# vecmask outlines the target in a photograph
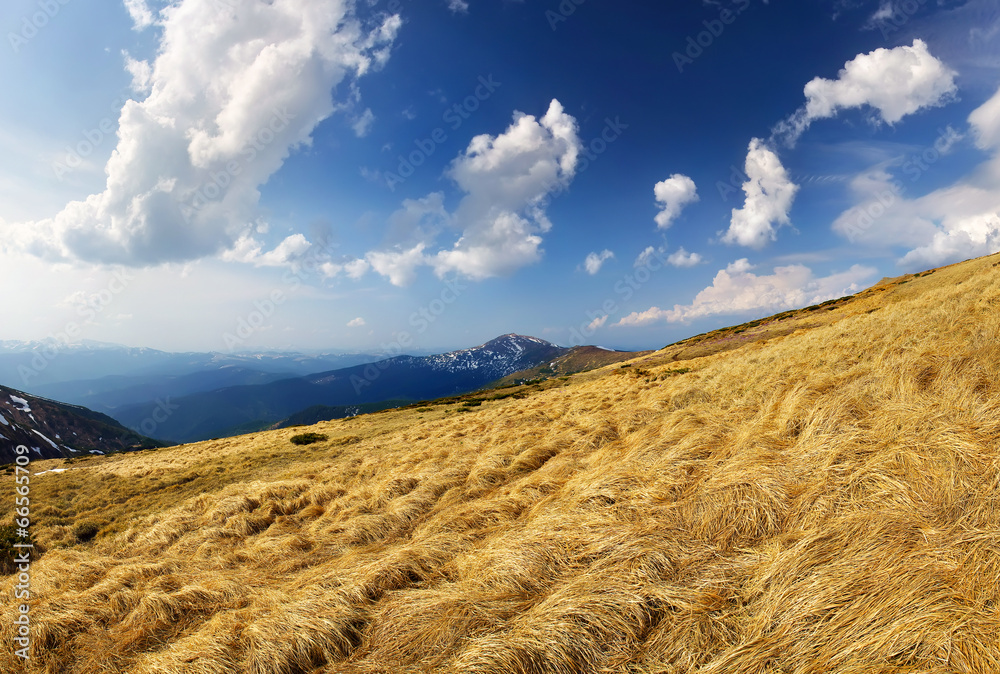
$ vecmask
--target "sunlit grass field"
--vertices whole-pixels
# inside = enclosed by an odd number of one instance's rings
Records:
[[[44,552],[31,566],[32,658],[26,668],[12,653],[16,603],[10,590],[0,594],[0,670],[63,673],[117,672],[210,673],[540,672],[917,674],[1000,670],[1000,258],[993,256],[888,283],[844,302],[669,347],[629,363],[524,388],[525,396],[434,405],[178,447],[74,462],[40,461],[32,470],[68,469],[31,478],[34,537]],[[13,511],[13,476],[0,477],[0,513]],[[326,435],[321,442],[298,446],[289,440],[304,431]]]

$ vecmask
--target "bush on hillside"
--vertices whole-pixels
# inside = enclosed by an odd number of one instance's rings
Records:
[[[78,542],[83,543],[88,542],[94,538],[100,530],[101,525],[93,520],[85,520],[75,524],[72,529],[73,534]]]
[[[327,440],[328,436],[319,433],[309,432],[296,435],[291,437],[290,440],[294,445],[307,445]]]

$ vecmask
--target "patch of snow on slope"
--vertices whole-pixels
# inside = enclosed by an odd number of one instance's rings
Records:
[[[0,415],[0,424],[1,424],[8,427],[9,423],[1,413]]]
[[[22,412],[30,414],[32,411],[29,406],[28,401],[22,398],[13,395],[9,395],[10,398],[16,405],[20,405],[20,407],[14,407]]]
[[[37,434],[39,436],[48,442],[54,449],[58,449],[58,445],[47,437],[37,430],[31,429],[33,433]]]

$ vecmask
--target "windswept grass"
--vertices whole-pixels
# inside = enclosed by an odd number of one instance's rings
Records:
[[[550,672],[923,674],[1000,672],[1000,271],[994,256],[899,281],[817,311],[813,328],[788,330],[676,365],[677,347],[582,376],[522,399],[483,399],[480,406],[437,406],[319,424],[310,430],[329,438],[301,448],[288,442],[299,428],[73,464],[67,472],[32,479],[32,509],[52,508],[35,527],[36,538],[49,549],[32,566],[32,672],[202,673]],[[72,526],[100,517],[110,520],[89,544],[72,539]],[[8,591],[0,602],[0,638],[10,645],[15,604]],[[0,671],[23,670],[7,647],[0,652]],[[154,477],[162,484],[188,477],[146,494]],[[12,503],[9,484],[2,484],[2,504]]]

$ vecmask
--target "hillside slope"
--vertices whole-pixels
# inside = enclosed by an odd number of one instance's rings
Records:
[[[636,352],[614,351],[594,346],[576,346],[549,362],[544,363],[529,369],[513,373],[491,383],[491,387],[500,387],[512,385],[519,382],[554,376],[564,376],[588,371],[609,365],[626,361],[653,352]]]
[[[31,459],[44,459],[78,457],[86,453],[103,454],[141,448],[159,447],[163,445],[122,426],[112,418],[85,408],[41,398],[13,389],[0,386],[0,464],[10,464],[16,459],[14,448],[21,444],[32,450]]]
[[[295,428],[145,453],[93,459],[31,480],[35,538],[48,551],[32,565],[32,672],[364,672],[537,673],[541,672],[914,674],[935,672],[996,673],[1000,666],[1000,255],[953,266],[842,302],[810,326],[677,362],[677,351],[720,337],[702,339],[586,374],[526,397],[389,412],[320,424],[308,430],[328,436],[314,445],[292,445]],[[9,592],[0,601],[0,638],[11,644],[16,608]],[[92,543],[73,541],[72,528],[88,521],[103,528]],[[0,670],[23,671],[9,647],[0,651]],[[0,482],[0,504],[12,504],[11,485]]]

